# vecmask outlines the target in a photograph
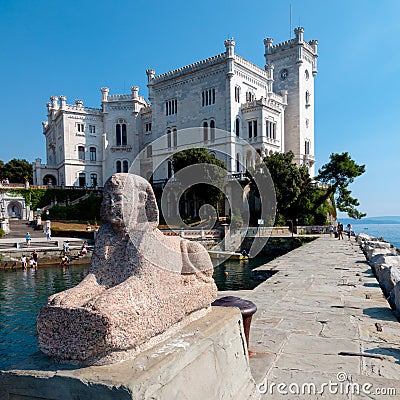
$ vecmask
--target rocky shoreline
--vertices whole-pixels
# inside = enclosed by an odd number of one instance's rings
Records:
[[[383,238],[375,238],[366,234],[359,234],[356,239],[362,250],[367,260],[381,287],[384,294],[397,317],[400,318],[400,250],[390,243],[385,241]]]

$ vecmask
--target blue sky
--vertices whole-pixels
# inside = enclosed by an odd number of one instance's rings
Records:
[[[0,159],[25,158],[30,161],[45,156],[45,144],[40,121],[46,119],[46,103],[51,95],[66,95],[69,104],[81,98],[87,106],[99,107],[101,99],[100,87],[108,86],[111,93],[129,93],[131,84],[140,86],[140,94],[147,96],[145,69],[152,67],[161,73],[225,51],[223,41],[229,37],[235,37],[237,53],[260,66],[264,65],[263,38],[272,36],[275,42],[288,40],[290,28],[289,8],[290,0],[252,1],[243,6],[243,1],[139,1],[72,0],[61,2],[46,0],[0,0],[0,80],[0,118]],[[316,125],[315,133],[317,168],[327,162],[331,153],[347,151],[359,163],[366,164],[367,172],[352,185],[353,193],[361,202],[360,209],[370,216],[385,215],[400,215],[399,155],[400,139],[399,125],[400,55],[398,44],[400,33],[400,1],[396,0],[292,0],[292,26],[305,26],[305,40],[319,39],[318,74],[315,81]]]

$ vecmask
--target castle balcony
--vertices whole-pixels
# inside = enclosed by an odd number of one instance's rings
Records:
[[[246,174],[246,172],[238,172],[236,173],[228,174],[227,177],[227,181],[228,183],[232,181],[247,182],[249,181],[249,179]]]
[[[133,149],[131,145],[122,145],[120,146],[111,146],[111,152],[132,152],[132,148]]]
[[[267,137],[264,135],[260,135],[255,137],[245,139],[248,143],[252,145],[257,144],[261,144],[263,143],[274,146],[275,147],[280,147],[281,144],[279,139],[275,139]]]
[[[302,156],[304,162],[306,162],[314,164],[315,162],[315,158],[314,156],[309,154],[306,154]]]
[[[250,102],[242,103],[241,106],[241,110],[243,113],[260,110],[267,108],[280,112],[283,110],[286,105],[283,100],[282,96],[275,93],[269,93],[267,98],[262,97],[259,99]]]

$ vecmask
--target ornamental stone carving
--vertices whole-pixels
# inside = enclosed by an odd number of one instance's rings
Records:
[[[99,231],[88,274],[80,284],[73,288],[51,296],[37,318],[38,342],[41,351],[61,362],[85,365],[113,363],[131,357],[146,346],[146,342],[150,342],[175,326],[205,314],[216,297],[217,290],[212,276],[213,268],[209,255],[201,244],[176,237],[168,237],[158,230],[158,208],[152,188],[146,180],[133,174],[119,173],[113,175],[105,184],[102,212],[103,223]]]

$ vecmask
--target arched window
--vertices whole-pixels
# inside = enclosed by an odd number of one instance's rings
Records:
[[[123,163],[123,171],[124,173],[128,173],[129,167],[128,161],[126,160],[124,160]]]
[[[91,187],[95,188],[97,185],[97,174],[93,173],[91,174],[90,175],[90,183]]]
[[[171,131],[169,128],[167,131],[167,147],[170,148],[172,147],[172,142]]]
[[[152,156],[152,145],[148,144],[146,147],[147,158],[151,158]]]
[[[310,153],[310,140],[306,139],[305,142],[304,153],[305,155],[309,155]]]
[[[90,161],[96,161],[96,148],[94,147],[90,147]]]
[[[168,179],[172,177],[173,173],[173,168],[172,161],[169,160],[167,165],[168,167]]]
[[[84,146],[78,146],[78,159],[81,160],[85,160],[85,150]]]
[[[306,91],[305,99],[306,103],[306,106],[309,106],[310,104],[310,92],[308,91]]]
[[[116,145],[119,146],[126,146],[127,144],[127,131],[126,124],[125,120],[121,119],[120,118],[117,122],[116,127]]]
[[[203,122],[203,139],[205,142],[208,141],[208,124],[205,120],[205,122]]]
[[[240,86],[236,86],[235,89],[235,101],[238,103],[240,103]]]
[[[210,140],[213,141],[215,140],[215,122],[216,121],[212,120],[210,122]]]
[[[235,125],[236,136],[239,137],[240,135],[240,119],[238,118],[236,118]]]
[[[175,128],[173,128],[173,147],[177,147],[177,129]]]
[[[119,173],[120,173],[122,169],[121,166],[121,161],[117,160],[119,161],[116,161],[116,172]]]

